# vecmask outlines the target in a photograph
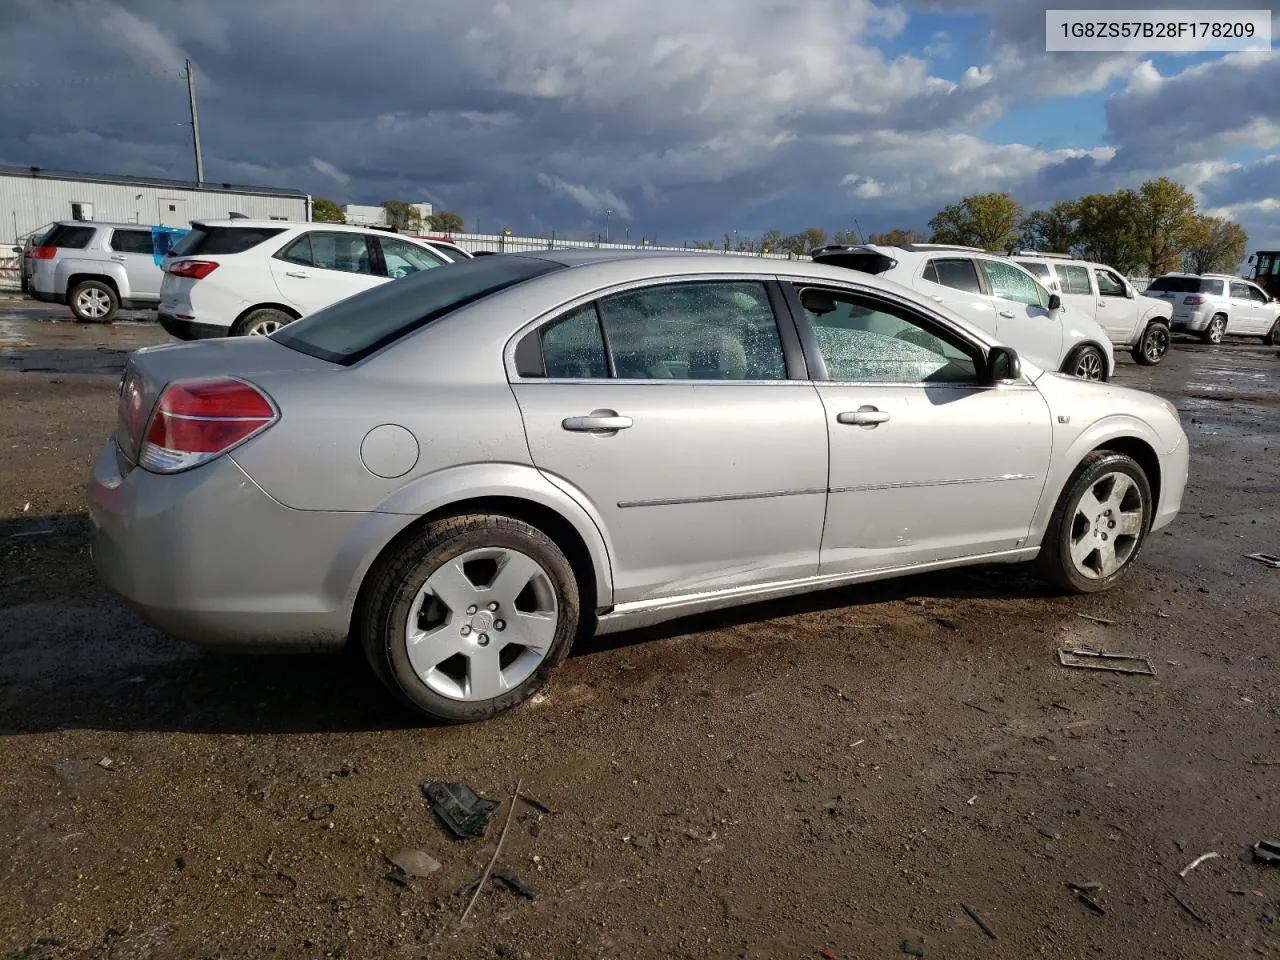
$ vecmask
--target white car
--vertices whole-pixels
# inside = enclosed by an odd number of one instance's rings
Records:
[[[1141,294],[1118,272],[1102,264],[1076,259],[1064,254],[1015,251],[1010,258],[1035,275],[1049,289],[1060,294],[1069,310],[1094,317],[1116,347],[1129,350],[1135,361],[1145,365],[1158,364],[1167,353],[1171,342],[1170,326],[1172,308],[1168,301]]]
[[[420,240],[376,230],[333,224],[232,219],[193,222],[191,231],[169,251],[163,262],[164,277],[160,287],[159,321],[166,331],[180,339],[270,334],[294,320],[377,285],[451,262]]]
[[[1109,338],[1090,313],[1064,308],[1061,296],[1046,289],[1032,274],[1007,258],[972,247],[937,244],[910,244],[894,247],[866,244],[858,246],[827,246],[812,251],[814,261],[846,267],[899,282],[958,312],[962,317],[1043,368],[1091,380],[1107,381],[1114,373],[1114,359]]]
[[[456,262],[468,259],[472,259],[474,255],[451,240],[443,237],[429,236],[416,238],[452,262]]]
[[[1268,346],[1280,342],[1280,305],[1255,284],[1237,277],[1219,274],[1198,275],[1182,273],[1168,273],[1152,281],[1147,290],[1148,294],[1167,303],[1172,311],[1172,328],[1177,331],[1195,334],[1206,343],[1219,344],[1227,334],[1261,337]]]

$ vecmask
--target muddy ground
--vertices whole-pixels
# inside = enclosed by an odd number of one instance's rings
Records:
[[[202,653],[155,634],[100,589],[88,560],[82,489],[89,461],[114,422],[113,389],[127,350],[166,339],[152,324],[77,327],[56,311],[0,300],[0,897],[0,957],[784,957],[893,958],[914,940],[933,958],[1054,957],[1231,958],[1280,955],[1280,869],[1249,862],[1254,841],[1280,838],[1280,572],[1244,558],[1254,551],[1280,552],[1280,390],[1275,349],[1244,341],[1215,348],[1182,341],[1155,371],[1121,360],[1117,380],[1158,392],[1177,403],[1193,445],[1192,479],[1181,519],[1149,540],[1137,572],[1116,592],[1092,598],[1054,596],[1020,568],[970,569],[765,605],[592,642],[565,663],[545,697],[489,724],[426,729],[393,708],[355,657],[236,658]],[[459,780],[502,802],[485,840],[455,841],[428,812],[419,785],[432,779]],[[536,901],[486,886],[464,926],[465,890],[489,862],[518,778],[553,814],[519,803],[498,862],[538,888]],[[1157,678],[1064,669],[1054,653],[1066,641],[1150,654]],[[426,850],[443,868],[404,887],[388,879],[385,855],[404,847]],[[1096,913],[1065,884],[1097,881]],[[1207,852],[1219,853],[1182,878],[1183,867]],[[992,929],[992,940],[961,907],[966,903]]]

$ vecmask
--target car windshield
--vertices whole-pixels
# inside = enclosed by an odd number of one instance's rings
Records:
[[[565,267],[561,264],[526,256],[493,256],[460,261],[441,268],[423,271],[379,286],[336,303],[280,329],[272,338],[278,342],[308,355],[348,366],[419,328],[485,296]]]
[[[1188,293],[1217,292],[1217,284],[1212,281],[1204,280],[1198,277],[1161,277],[1153,281],[1148,288],[1149,291],[1176,293]]]
[[[195,225],[169,252],[169,256],[180,257],[203,255],[226,255],[244,252],[283,232],[284,228],[252,227],[217,227],[205,225]]]

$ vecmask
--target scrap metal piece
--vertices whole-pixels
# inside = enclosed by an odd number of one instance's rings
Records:
[[[1150,658],[1142,654],[1105,652],[1073,647],[1059,647],[1058,658],[1061,665],[1065,667],[1098,670],[1128,674],[1151,676],[1156,676],[1155,668]]]
[[[1280,865],[1280,842],[1261,840],[1253,846],[1253,856],[1256,861],[1273,865]]]
[[[1251,559],[1273,568],[1280,568],[1280,556],[1260,552],[1251,554],[1245,555],[1247,559]]]
[[[500,806],[500,802],[482,799],[465,784],[456,782],[432,781],[422,785],[422,790],[432,809],[456,835],[462,838],[484,837],[492,813]]]
[[[1180,877],[1185,878],[1187,874],[1204,862],[1211,859],[1219,858],[1220,854],[1216,851],[1212,851],[1201,855],[1197,857],[1178,873]]]

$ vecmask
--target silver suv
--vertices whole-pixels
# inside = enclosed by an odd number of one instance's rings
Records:
[[[1172,330],[1196,333],[1205,343],[1220,344],[1226,334],[1260,336],[1268,346],[1280,342],[1280,305],[1255,284],[1238,277],[1221,274],[1168,273],[1152,281],[1147,290],[1147,295],[1165,300],[1172,306]]]
[[[1052,291],[1060,293],[1069,311],[1078,312],[1096,320],[1115,347],[1129,350],[1134,360],[1140,364],[1153,365],[1161,361],[1169,349],[1171,306],[1167,301],[1141,294],[1118,272],[1103,264],[1072,258],[1066,254],[1015,251],[1011,258],[1034,275]]]
[[[29,293],[38,300],[66,304],[77,319],[83,322],[109,322],[120,309],[153,309],[158,306],[162,274],[160,261],[174,238],[185,232],[136,224],[71,221],[57,223],[24,258],[30,271]]]

